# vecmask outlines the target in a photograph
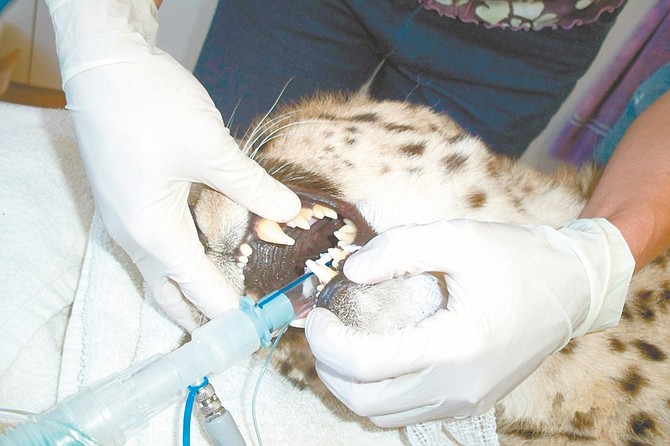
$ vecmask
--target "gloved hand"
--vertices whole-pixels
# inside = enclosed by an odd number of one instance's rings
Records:
[[[431,271],[445,272],[449,295],[447,307],[416,325],[388,334],[365,333],[345,326],[329,311],[316,308],[307,318],[306,335],[316,360],[318,374],[330,391],[354,411],[383,427],[407,425],[429,420],[483,414],[535,370],[548,355],[562,348],[572,337],[614,325],[618,322],[634,265],[629,249],[619,231],[605,219],[575,220],[559,231],[545,226],[527,227],[463,220],[444,221],[428,224],[393,228],[378,236],[346,261],[344,274],[353,281],[373,283],[404,275]]]
[[[243,155],[225,127],[220,114],[204,89],[192,75],[167,54],[155,47],[157,10],[152,0],[47,0],[57,36],[57,45],[64,87],[82,156],[97,206],[111,235],[128,253],[139,268],[159,304],[188,330],[196,327],[184,296],[207,316],[212,317],[225,310],[238,305],[236,293],[206,256],[198,238],[187,203],[191,182],[201,182],[221,192],[253,212],[276,221],[288,221],[300,211],[298,197],[269,176],[263,169]]]

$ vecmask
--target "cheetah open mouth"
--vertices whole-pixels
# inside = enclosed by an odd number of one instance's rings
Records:
[[[294,220],[285,224],[281,224],[253,215],[246,235],[236,254],[238,265],[242,268],[246,295],[258,299],[270,292],[285,285],[304,273],[306,262],[322,283],[327,283],[338,271],[312,262],[327,252],[333,260],[333,267],[337,270],[339,262],[351,252],[351,246],[361,246],[376,235],[354,205],[335,198],[312,192],[296,191],[302,203],[302,211]]]

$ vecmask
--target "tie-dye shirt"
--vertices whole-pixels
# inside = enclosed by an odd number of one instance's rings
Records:
[[[417,0],[427,9],[433,10],[443,16],[459,19],[463,22],[481,24],[489,28],[499,27],[515,30],[539,30],[547,27],[568,29],[582,24],[596,21],[600,15],[606,12],[612,12],[623,5],[624,0]]]

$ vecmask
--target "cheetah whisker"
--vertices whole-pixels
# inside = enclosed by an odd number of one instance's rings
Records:
[[[274,118],[263,124],[259,123],[251,133],[248,138],[243,148],[244,153],[249,155],[249,153],[259,139],[263,137],[266,132],[271,130],[275,125],[290,118],[290,116],[298,111],[294,111]]]
[[[287,136],[287,134],[277,135],[277,133],[285,129],[298,125],[311,123],[326,122],[330,122],[329,120],[321,119],[316,119],[312,120],[306,120],[294,122],[290,123],[278,128],[267,135],[263,141],[257,146],[251,156],[254,160],[258,152],[267,142],[280,136]]]

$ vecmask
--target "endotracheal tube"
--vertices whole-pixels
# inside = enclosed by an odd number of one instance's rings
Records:
[[[281,289],[268,294],[256,304],[247,297],[242,298],[240,308],[226,312],[193,331],[191,341],[167,355],[157,355],[120,374],[115,374],[83,390],[44,413],[8,430],[0,440],[0,446],[31,446],[53,444],[64,445],[121,445],[145,428],[152,417],[185,396],[188,386],[202,382],[204,376],[220,373],[242,359],[249,356],[260,348],[269,346],[273,333],[287,324],[297,315],[314,305],[318,280],[312,273],[307,273]]]

